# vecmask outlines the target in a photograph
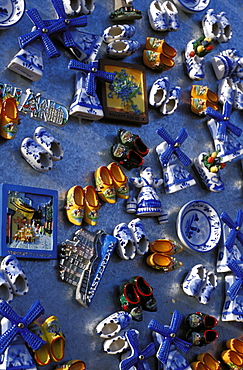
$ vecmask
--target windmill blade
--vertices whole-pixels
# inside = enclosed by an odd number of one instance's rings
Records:
[[[84,15],[82,16],[68,20],[70,21],[70,27],[74,28],[77,27],[83,27],[87,26],[87,15]]]
[[[185,141],[188,136],[188,135],[185,129],[183,128],[182,128],[176,140],[176,142],[180,143],[181,144]]]
[[[221,114],[217,111],[210,107],[207,107],[205,111],[205,114],[209,116],[217,121],[223,121],[224,119],[224,115]]]
[[[63,1],[61,0],[51,0],[57,14],[59,18],[66,18],[67,16],[65,12],[64,6],[63,5]]]
[[[43,21],[39,14],[38,10],[35,8],[31,8],[33,9],[26,10],[26,13],[27,15],[34,24],[39,28],[44,28],[45,26]]]
[[[161,346],[160,346],[156,356],[159,360],[160,361],[164,364],[166,364],[168,357],[170,349],[172,338],[168,336],[164,339],[164,340]]]
[[[14,325],[12,326],[0,336],[0,354],[4,353],[4,352],[10,344],[18,332],[19,330],[16,325]]]
[[[186,167],[190,165],[191,164],[191,160],[180,148],[176,148],[175,153],[180,161],[183,165],[184,166]]]
[[[176,309],[173,313],[173,316],[172,316],[170,328],[171,332],[176,333],[180,327],[181,323],[183,319],[183,317]]]
[[[48,57],[52,58],[61,56],[60,55],[60,53],[56,47],[50,39],[49,36],[44,34],[42,37],[42,41],[44,45],[45,50],[48,56]]]
[[[175,142],[165,129],[162,127],[158,129],[157,128],[157,132],[156,130],[157,134],[158,134],[169,144],[174,145]]]
[[[18,315],[15,312],[10,306],[7,302],[3,301],[0,304],[0,314],[8,319],[13,323],[17,323],[22,321],[22,318]]]
[[[241,129],[233,124],[229,122],[227,124],[228,129],[234,134],[238,137],[241,136],[242,132],[242,129]]]
[[[168,336],[170,333],[170,328],[168,327],[166,327],[158,322],[157,320],[153,319],[149,322],[148,327],[148,328],[159,333],[164,336]]]
[[[233,300],[235,299],[242,285],[242,278],[237,278],[233,284],[227,289],[227,293],[230,299]]]
[[[18,37],[19,44],[21,48],[24,48],[25,46],[33,41],[34,41],[40,37],[40,33],[39,30],[35,30],[33,31],[25,34]]]
[[[226,212],[223,212],[220,216],[221,220],[230,228],[231,228],[231,229],[236,227],[237,225],[235,223]]]
[[[229,101],[225,101],[223,105],[223,109],[222,112],[223,116],[229,118],[232,111],[232,105]],[[232,103],[234,98],[233,96],[232,96],[231,97]],[[234,93],[232,88],[231,93],[233,95]]]
[[[235,275],[237,277],[242,277],[243,275],[243,271],[235,260],[235,259],[232,258],[227,264],[228,266]]]
[[[107,72],[98,70],[97,74],[100,80],[101,79],[103,81],[111,83],[113,82],[115,77],[115,73]]]
[[[143,354],[145,358],[148,358],[154,355],[156,351],[155,344],[156,343],[151,342],[153,343],[151,343],[142,351],[142,355]]]
[[[86,85],[85,89],[87,94],[93,96],[97,95],[96,94],[96,88],[95,75],[92,73],[88,73],[86,81]]]
[[[176,337],[173,342],[177,348],[185,353],[187,353],[190,349],[192,345],[192,344],[177,337]]]
[[[238,227],[241,227],[243,222],[243,212],[240,210],[239,209],[237,213],[236,222]]]
[[[171,157],[175,150],[173,146],[169,145],[168,146],[164,152],[160,155],[160,160],[164,167],[165,166],[166,166],[171,158]]]
[[[37,350],[46,343],[46,342],[39,337],[37,336],[33,333],[28,330],[23,330],[25,331],[21,331],[21,335],[22,337],[25,341],[32,349],[32,350],[36,351]]]
[[[237,238],[242,245],[243,245],[243,233],[242,232],[238,232],[237,234]]]
[[[31,307],[27,313],[24,318],[24,320],[27,326],[29,325],[41,315],[44,314],[44,307],[41,305],[39,300],[37,300]]]
[[[129,357],[121,361],[119,367],[120,370],[129,370],[133,366],[137,364],[137,359],[134,357],[129,356]]]
[[[90,69],[91,69],[89,64],[86,64],[73,59],[72,58],[68,65],[69,70],[70,69],[74,69],[83,71],[88,73],[89,71],[90,73]]]
[[[66,30],[62,35],[62,39],[64,46],[68,48],[75,47],[75,43],[72,36],[71,32],[68,30]]]
[[[225,242],[225,246],[229,252],[231,252],[233,248],[237,234],[235,229],[231,229]]]
[[[226,125],[225,121],[219,121],[218,123],[218,127],[216,135],[216,139],[220,140],[221,141],[225,141],[226,135]]]

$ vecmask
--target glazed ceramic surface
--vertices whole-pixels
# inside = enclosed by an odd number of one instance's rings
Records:
[[[182,243],[195,251],[202,252],[207,252],[211,250],[216,247],[220,239],[221,233],[221,226],[220,219],[218,215],[216,210],[208,203],[204,201],[200,200],[196,200],[189,202],[182,207],[178,214],[177,221],[177,232],[178,236]]]
[[[4,28],[9,27],[19,22],[22,17],[23,17],[25,9],[25,0],[7,0],[9,1],[5,1],[3,6],[1,1],[0,16],[0,28]]]
[[[175,4],[179,7],[184,11],[188,13],[195,13],[200,12],[206,9],[210,2],[210,0],[173,0]]]

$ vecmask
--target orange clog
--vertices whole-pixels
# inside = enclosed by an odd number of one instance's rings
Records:
[[[222,360],[233,370],[238,370],[242,369],[243,365],[243,356],[239,353],[230,349],[229,349],[222,352],[221,355]]]
[[[95,171],[94,175],[96,187],[96,191],[97,191],[100,198],[104,201],[108,203],[113,204],[116,202],[116,194],[112,177],[107,167],[103,166],[101,166]]]
[[[76,225],[81,226],[84,215],[84,191],[82,187],[77,185],[75,186],[74,186],[68,190],[66,203],[67,203],[65,207],[67,216],[70,222]]]
[[[51,357],[49,352],[47,343],[46,343],[37,350],[32,352],[34,352],[34,358],[38,365],[44,366],[50,363],[51,361]],[[43,330],[41,325],[37,324],[39,323],[35,321],[28,326],[29,330],[39,337],[43,339],[45,341],[47,341]]]
[[[199,355],[198,353],[197,359],[200,363],[201,362],[206,365],[207,369],[210,370],[219,370],[221,368],[220,361],[216,360],[210,353],[200,353]]]
[[[150,50],[144,50],[143,55],[143,61],[146,66],[154,70],[156,70],[161,71],[159,72],[165,71],[173,67],[174,65],[174,61],[173,59],[162,54],[162,53]]]
[[[205,99],[197,98],[191,98],[191,111],[196,114],[202,114],[206,109],[206,108],[210,107],[215,110],[216,110],[217,112],[218,108],[217,104],[214,103]]]
[[[174,258],[174,257],[160,253],[153,253],[147,257],[146,262],[149,266],[155,269],[159,270],[163,272],[167,272],[172,271],[182,266],[182,263]]]
[[[191,97],[194,98],[198,98],[208,100],[209,102],[216,103],[218,102],[218,95],[211,91],[207,86],[197,85],[192,85],[191,90]]]
[[[6,99],[2,102],[1,100],[1,109],[0,130],[0,134],[3,138],[8,139],[13,139],[16,135],[18,130],[19,120],[18,110],[17,108],[16,99],[11,97]]]
[[[173,58],[177,55],[176,50],[167,43],[166,43],[164,39],[161,40],[153,37],[147,37],[146,40],[145,50],[150,50],[161,53],[167,57],[169,58]]]
[[[128,179],[121,168],[116,162],[111,162],[107,167],[110,173],[111,177],[112,178],[115,190],[118,197],[124,199],[128,199],[129,197],[129,192]]]
[[[239,353],[241,355],[243,355],[243,341],[242,339],[235,338],[227,340],[226,344],[227,348],[228,348]]]
[[[86,369],[86,365],[83,361],[75,359],[76,360],[71,360],[61,364],[61,365],[56,367],[55,370],[84,370]]]
[[[96,225],[99,217],[98,211],[100,207],[98,196],[96,191],[94,187],[90,185],[89,185],[84,188],[85,197],[84,216],[84,221],[89,224],[92,225]]]
[[[175,241],[167,239],[158,239],[151,242],[150,243],[150,251],[154,253],[160,253],[168,255],[172,255],[178,253],[183,250],[183,247],[177,244],[176,243]]]
[[[65,337],[61,330],[61,328],[58,319],[54,316],[52,315],[46,319],[42,325],[42,329],[47,342],[48,349],[51,357],[51,361],[56,362],[60,362],[64,357],[65,341]]]

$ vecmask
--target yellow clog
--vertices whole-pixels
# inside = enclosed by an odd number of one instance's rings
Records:
[[[69,220],[72,223],[79,226],[83,223],[82,222],[84,215],[84,191],[82,187],[77,185],[69,189],[67,194],[66,207],[66,213]]]
[[[191,96],[192,98],[196,98],[205,99],[213,103],[217,103],[218,101],[218,95],[213,92],[206,86],[196,85],[192,85],[191,90]]]
[[[199,355],[198,353],[197,359],[200,363],[201,362],[206,365],[206,367],[210,370],[219,370],[221,368],[220,361],[216,360],[210,353],[200,353]]]
[[[174,61],[173,59],[166,56],[159,52],[154,51],[150,50],[144,50],[143,55],[143,61],[146,66],[154,70],[156,70],[161,71],[159,72],[165,71],[173,67],[174,65]]]
[[[170,58],[174,58],[176,55],[176,50],[167,43],[166,43],[164,39],[159,39],[151,37],[147,37],[146,40],[145,50],[150,50],[155,51],[161,53],[167,57]]]
[[[200,361],[195,361],[191,363],[190,362],[190,366],[192,370],[209,370],[205,364]]]
[[[86,369],[86,365],[83,361],[79,360],[71,360],[67,362],[66,362],[59,366],[54,369],[56,370],[84,370]]]
[[[12,139],[15,137],[18,130],[19,120],[18,110],[17,108],[16,99],[11,97],[6,99],[2,102],[1,100],[1,109],[0,130],[0,134],[3,138],[8,139]]]
[[[167,272],[172,271],[182,266],[182,263],[174,258],[174,257],[160,253],[153,253],[147,257],[146,261],[149,266],[155,269],[160,270],[163,272]]]
[[[51,357],[49,352],[47,343],[42,346],[36,351],[32,351],[34,352],[34,358],[37,363],[38,364],[42,366],[49,364],[51,361]],[[36,335],[45,341],[47,341],[41,326],[35,320],[33,323],[29,325],[28,329]]]
[[[47,342],[47,344],[51,358],[52,362],[57,362],[61,361],[64,357],[65,339],[64,334],[62,333],[60,325],[58,319],[54,316],[52,315],[46,319],[42,325],[42,329]]]
[[[84,216],[84,221],[89,224],[92,225],[96,225],[99,217],[99,215],[98,211],[100,207],[98,196],[96,191],[94,187],[90,185],[89,185],[84,188],[85,197]]]
[[[234,370],[238,370],[242,369],[243,365],[243,356],[237,352],[230,349],[229,349],[222,352],[221,355],[222,360],[232,369]]]
[[[239,353],[241,355],[243,355],[243,340],[235,338],[227,340],[226,344],[227,348],[228,348]]]
[[[129,192],[128,179],[121,168],[116,162],[111,162],[107,167],[110,173],[111,177],[113,181],[115,190],[118,197],[124,199],[128,199],[129,197]]]
[[[218,106],[214,103],[205,99],[197,98],[191,98],[191,111],[196,114],[199,114],[206,110],[206,108],[210,107],[215,110],[217,111],[218,110]]]
[[[103,166],[101,166],[95,171],[94,175],[96,187],[98,194],[102,200],[108,203],[113,204],[116,202],[116,194],[112,177],[107,167]]]
[[[151,242],[150,243],[150,251],[155,253],[155,252],[164,254],[168,255],[172,255],[178,253],[183,250],[183,247],[177,244],[176,243],[175,241],[167,239],[158,239]]]

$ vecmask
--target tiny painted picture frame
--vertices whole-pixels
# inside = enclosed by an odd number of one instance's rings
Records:
[[[148,124],[148,108],[146,82],[145,67],[113,60],[102,59],[100,61],[100,69],[107,72],[115,73],[115,77],[113,83],[102,82],[102,90],[101,99],[105,118],[122,121],[128,121],[139,124]]]
[[[58,192],[54,190],[14,185],[12,184],[2,184],[0,197],[1,205],[1,213],[0,217],[1,223],[1,245],[0,256],[13,255],[22,258],[47,259],[57,259],[57,223],[58,201]]]

